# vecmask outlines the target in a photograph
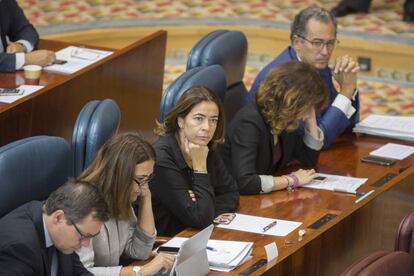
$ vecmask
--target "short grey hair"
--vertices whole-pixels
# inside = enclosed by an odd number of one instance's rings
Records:
[[[291,28],[290,40],[293,41],[294,36],[306,37],[307,33],[306,32],[306,27],[309,20],[313,18],[318,21],[325,23],[332,23],[334,27],[335,31],[335,37],[337,33],[337,22],[335,16],[332,15],[332,13],[324,9],[317,7],[310,7],[305,9],[304,9],[297,14],[294,19]]]

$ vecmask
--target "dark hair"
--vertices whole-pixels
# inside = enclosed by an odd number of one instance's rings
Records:
[[[335,16],[332,15],[332,13],[324,9],[317,7],[311,7],[304,9],[298,13],[295,17],[291,26],[291,31],[290,38],[292,42],[295,35],[296,36],[307,37],[307,25],[309,20],[313,18],[318,21],[325,23],[332,23],[334,27],[335,31],[335,37],[337,33],[337,22]]]
[[[217,106],[219,110],[219,115],[216,129],[212,139],[209,144],[209,146],[213,146],[224,141],[225,122],[223,108],[221,103],[217,96],[211,91],[208,88],[200,86],[196,86],[190,88],[186,90],[172,109],[166,114],[164,122],[162,124],[157,122],[157,127],[154,132],[159,135],[164,136],[168,134],[172,134],[178,132],[179,128],[178,123],[178,118],[183,118],[190,113],[194,106],[204,101],[209,101],[214,102]]]
[[[260,86],[256,98],[257,105],[266,122],[270,127],[273,134],[278,136],[283,130],[291,131],[297,128],[299,122],[297,118],[310,110],[311,106],[315,108],[315,112],[318,112],[325,108],[328,102],[328,92],[325,84],[314,67],[303,62],[292,61],[283,64],[270,71]]]
[[[153,148],[150,144],[135,133],[125,133],[116,135],[107,141],[98,152],[93,161],[85,171],[80,175],[79,179],[92,183],[100,189],[109,206],[111,217],[123,220],[128,220],[132,214],[131,204],[130,199],[133,187],[133,179],[135,175],[135,166],[148,160],[155,160],[155,152]]]
[[[43,207],[43,212],[49,215],[58,210],[63,210],[68,223],[69,224],[82,222],[87,216],[92,215],[93,219],[103,222],[107,221],[109,218],[109,213],[108,206],[101,192],[93,185],[88,182],[71,179],[69,181],[50,194]]]

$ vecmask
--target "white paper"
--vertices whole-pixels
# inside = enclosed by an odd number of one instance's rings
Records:
[[[35,92],[43,88],[45,86],[31,85],[22,85],[16,88],[24,91],[23,94],[19,95],[7,96],[0,96],[0,102],[9,103],[11,103],[18,100]]]
[[[371,152],[370,155],[374,155],[376,156],[401,160],[405,158],[414,153],[414,147],[410,146],[403,145],[391,143],[389,143]]]
[[[207,250],[207,254],[209,263],[209,268],[217,271],[228,272],[232,270],[237,266],[243,263],[247,260],[250,255],[253,246],[253,242],[230,241],[222,240],[209,240],[207,246],[215,250]],[[184,241],[188,240],[188,238],[180,237],[175,237],[170,240],[162,245],[163,246],[180,248]]]
[[[370,115],[365,119],[356,125],[353,130],[354,132],[380,136],[399,139],[411,141],[414,141],[414,117],[410,116],[398,116],[376,115]]]
[[[112,54],[114,52],[87,48],[77,47],[73,46],[69,46],[57,52],[56,53],[56,59],[63,60],[67,61],[67,63],[59,65],[60,64],[54,64],[43,68],[46,69],[45,70],[67,74],[70,74],[78,71],[89,65],[90,65]],[[74,55],[75,51],[77,53]]]
[[[275,242],[273,242],[264,246],[266,253],[267,257],[267,261],[268,263],[272,261],[277,258],[278,254],[278,251],[277,246]]]
[[[285,236],[287,235],[302,224],[302,222],[289,221],[285,220],[276,219],[263,217],[246,215],[237,213],[236,216],[231,223],[226,225],[222,224],[217,225],[217,227],[226,229],[230,229],[249,232],[268,235],[281,236]],[[277,224],[264,232],[263,228],[276,220]]]
[[[358,178],[342,176],[326,174],[319,173],[318,175],[326,177],[326,179],[322,181],[314,180],[307,184],[301,187],[329,190],[333,191],[335,189],[349,191],[355,191],[369,179],[365,178]]]

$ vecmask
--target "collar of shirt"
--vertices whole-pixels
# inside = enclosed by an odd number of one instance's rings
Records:
[[[46,244],[46,248],[47,248],[54,245],[54,244],[51,238],[47,228],[46,225],[45,220],[42,214],[42,218],[44,230],[44,235]]]

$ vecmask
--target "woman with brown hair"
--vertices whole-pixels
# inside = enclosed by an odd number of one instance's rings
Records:
[[[110,210],[110,220],[104,223],[98,236],[94,237],[90,246],[81,248],[77,253],[85,267],[95,275],[153,275],[163,269],[168,270],[175,259],[172,255],[162,254],[157,255],[152,261],[141,267],[137,266],[119,266],[120,255],[125,254],[130,258],[144,260],[150,256],[155,239],[156,234],[151,201],[151,193],[148,187],[148,183],[152,177],[155,158],[155,152],[151,145],[135,133],[125,133],[113,137],[104,144],[91,164],[81,175],[79,179],[96,185],[102,191]],[[137,218],[133,212],[132,203],[140,199]]]
[[[288,62],[270,71],[262,83],[256,96],[256,102],[246,106],[237,113],[228,127],[225,144],[220,146],[220,152],[224,162],[239,186],[240,194],[252,194],[267,193],[275,190],[296,188],[311,181],[317,174],[313,169],[307,170],[301,169],[290,174],[274,177],[273,173],[294,160],[299,160],[304,166],[315,166],[319,155],[319,151],[323,145],[323,133],[317,126],[315,113],[322,109],[328,102],[328,92],[316,69],[310,65],[300,62]],[[304,128],[298,128],[301,119],[304,123]]]
[[[238,206],[239,202],[238,186],[227,171],[223,162],[215,150],[215,146],[223,141],[224,135],[224,122],[222,106],[217,97],[205,87],[192,87],[183,94],[171,111],[167,113],[163,124],[159,124],[156,133],[160,135],[160,139],[154,144],[157,155],[154,177],[150,184],[153,200],[154,215],[157,230],[160,235],[173,236],[187,227],[203,228],[212,223],[214,218],[222,213],[234,211]]]

